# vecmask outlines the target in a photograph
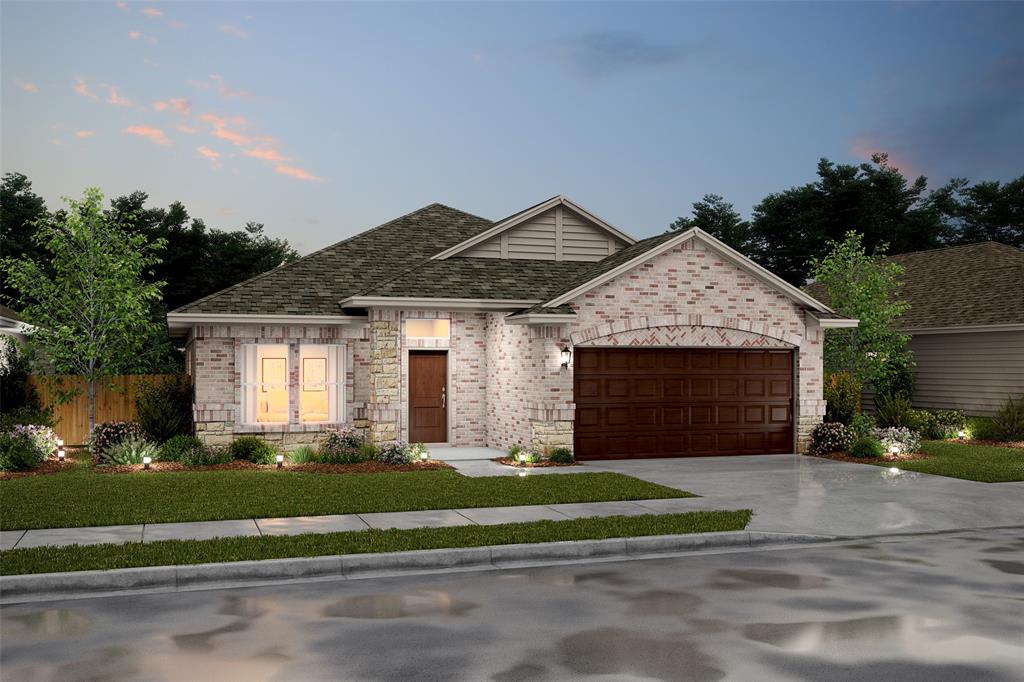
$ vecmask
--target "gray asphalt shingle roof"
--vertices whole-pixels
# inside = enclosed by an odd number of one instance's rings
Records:
[[[903,266],[901,297],[912,306],[900,319],[899,326],[905,329],[936,328],[1024,323],[1024,250],[996,242],[983,242],[972,244],[889,256],[885,259]],[[806,287],[810,294],[828,304],[828,297],[822,285],[815,283]]]

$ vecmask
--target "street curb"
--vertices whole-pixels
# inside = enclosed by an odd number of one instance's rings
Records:
[[[0,579],[0,604],[49,600],[123,593],[170,592],[310,579],[354,579],[404,573],[500,568],[542,563],[635,558],[707,550],[765,546],[821,543],[844,539],[836,536],[748,531],[721,532],[603,539],[366,554],[358,554],[219,563],[5,576]]]

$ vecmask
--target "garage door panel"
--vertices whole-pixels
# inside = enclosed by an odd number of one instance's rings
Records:
[[[758,454],[792,451],[793,425],[792,351],[733,349],[704,349],[580,348],[576,353],[574,395],[576,406],[575,442],[578,459]]]

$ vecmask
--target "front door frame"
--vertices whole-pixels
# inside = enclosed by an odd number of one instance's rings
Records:
[[[450,348],[408,348],[405,354],[405,370],[407,378],[405,396],[405,412],[406,440],[411,443],[415,442],[412,437],[412,369],[411,356],[415,354],[431,354],[436,355],[443,354],[445,358],[445,392],[446,396],[445,407],[445,440],[438,442],[424,443],[428,445],[450,445],[453,441],[452,435],[453,427],[452,423],[453,415],[452,376],[452,353]]]

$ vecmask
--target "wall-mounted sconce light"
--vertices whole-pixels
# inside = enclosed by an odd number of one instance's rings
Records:
[[[564,346],[561,350],[561,366],[564,368],[568,368],[571,360],[572,353],[568,346]]]

